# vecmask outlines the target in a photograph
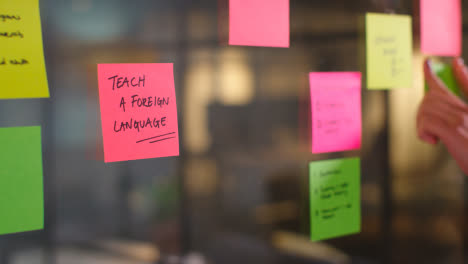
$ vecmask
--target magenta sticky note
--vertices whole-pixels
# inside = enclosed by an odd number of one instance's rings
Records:
[[[100,102],[104,155],[105,162],[112,162],[173,156],[179,156],[179,141],[176,99],[173,70],[173,64],[168,63],[148,64],[98,64],[98,71],[99,95]]]
[[[312,126],[312,153],[323,153],[354,150],[361,148],[361,72],[316,72],[309,75],[310,81],[311,108]]]
[[[289,47],[290,38],[289,33],[289,0],[229,0],[229,45],[253,46],[276,47]]]
[[[421,30],[421,49],[424,54],[443,56],[460,56],[462,51],[462,25],[461,0],[420,0]]]

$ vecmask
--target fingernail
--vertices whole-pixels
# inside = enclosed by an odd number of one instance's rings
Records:
[[[430,70],[431,69],[432,71],[432,62],[430,58],[428,58],[427,57],[426,62]]]

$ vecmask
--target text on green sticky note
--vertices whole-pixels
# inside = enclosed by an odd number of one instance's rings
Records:
[[[412,86],[412,24],[410,16],[402,15],[392,15],[386,14],[366,13],[366,65],[367,85],[368,89],[408,88]]]
[[[309,165],[310,189],[310,209],[311,231],[311,239],[315,241],[337,237],[352,234],[359,233],[361,228],[360,184],[360,158],[349,158],[347,159],[341,159],[311,162]]]
[[[13,127],[11,128],[0,128],[0,144],[1,148],[0,157],[0,235],[28,231],[43,229],[44,222],[43,181],[41,139],[41,132],[40,127]]]
[[[3,86],[0,90],[0,99],[29,98],[34,98],[49,97],[49,93],[46,72],[43,50],[42,36],[39,6],[39,0],[2,0],[0,3],[0,82]]]

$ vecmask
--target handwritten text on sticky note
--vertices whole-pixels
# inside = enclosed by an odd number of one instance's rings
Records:
[[[460,56],[462,51],[462,21],[461,0],[446,0],[442,1],[438,0],[420,0],[421,32],[421,49],[423,53],[431,55],[446,56]]]
[[[404,15],[392,15],[386,14],[366,13],[366,37],[367,85],[369,89],[407,88],[412,86],[412,30],[411,17]]]
[[[105,162],[112,162],[160,157],[179,156],[178,126],[176,100],[173,71],[173,64],[163,63],[159,64],[98,64],[99,91]]]
[[[14,127],[10,128],[0,128],[0,144],[1,148],[0,157],[0,235],[43,229],[44,225],[43,173],[42,164],[41,133],[40,127]]]
[[[309,74],[310,82],[310,87],[312,119],[312,153],[320,153],[342,151],[359,149],[361,145],[361,73],[357,72],[317,72]]]
[[[289,47],[289,0],[229,0],[229,45],[255,46],[278,47]]]
[[[0,2],[0,82],[3,86],[0,90],[0,99],[29,98],[49,97],[49,93],[45,65],[43,51],[42,34],[38,0],[8,0]]]
[[[341,159],[311,162],[309,165],[310,181],[310,208],[311,230],[311,239],[315,241],[332,238],[345,235],[354,234],[360,232],[361,220],[360,191],[360,158],[349,158],[347,159]]]

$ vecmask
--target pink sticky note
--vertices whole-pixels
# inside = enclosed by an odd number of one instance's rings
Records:
[[[423,53],[431,55],[448,56],[460,56],[462,51],[462,23],[461,4],[460,0],[420,0],[421,28],[421,49]]]
[[[255,46],[278,47],[289,47],[289,0],[229,0],[229,45]]]
[[[104,162],[112,162],[171,156],[179,156],[178,126],[176,100],[173,71],[173,64],[98,64],[98,71],[99,93],[100,102],[104,152]]]
[[[320,73],[316,73],[310,73],[310,85],[312,120],[312,153],[324,153],[360,149],[361,145],[361,72],[328,72]]]

